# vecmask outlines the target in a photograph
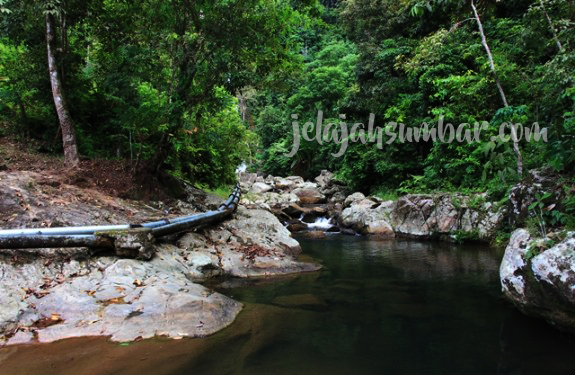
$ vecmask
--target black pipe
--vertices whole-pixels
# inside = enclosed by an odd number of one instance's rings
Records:
[[[113,242],[109,239],[104,237],[93,235],[29,235],[25,236],[15,235],[9,235],[0,237],[0,249],[15,249],[38,248],[69,247],[113,247]]]
[[[197,215],[193,220],[181,222],[174,223],[152,229],[152,233],[156,238],[167,235],[193,228],[194,227],[219,221],[232,214],[232,210],[226,210],[222,211],[218,210],[219,211],[211,211],[201,214]]]
[[[224,204],[215,211],[185,216],[177,218],[139,224],[111,225],[33,229],[22,229],[0,230],[0,249],[21,248],[73,247],[113,247],[113,234],[129,233],[131,229],[142,228],[150,229],[153,237],[159,237],[190,229],[196,226],[213,223],[222,220],[237,210],[241,194],[241,189],[238,183]]]

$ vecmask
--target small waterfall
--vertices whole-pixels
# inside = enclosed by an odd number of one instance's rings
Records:
[[[240,174],[246,171],[247,170],[247,166],[245,162],[242,162],[236,169],[236,174]]]
[[[321,229],[325,229],[325,230],[329,229],[334,226],[332,223],[332,219],[330,218],[323,217],[319,217],[312,223],[307,224],[308,228]]]

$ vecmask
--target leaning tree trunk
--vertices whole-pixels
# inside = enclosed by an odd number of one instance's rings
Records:
[[[475,18],[477,22],[483,45],[486,51],[491,69],[495,79],[496,84],[498,89],[503,103],[505,107],[509,106],[503,89],[501,84],[499,81],[496,71],[492,54],[487,41],[480,18],[473,0],[471,0],[471,6],[473,10]],[[520,179],[522,175],[523,163],[522,157],[517,140],[516,132],[515,127],[511,124],[511,130],[515,136],[513,143],[513,149],[516,155],[517,159],[517,172]]]
[[[544,0],[540,0],[540,4],[543,12],[549,25],[549,27],[552,33],[554,39],[558,48],[559,52],[561,52],[563,48],[556,31],[551,20],[551,19],[548,14],[545,7]]]
[[[49,71],[53,97],[62,133],[64,156],[66,164],[73,166],[79,164],[79,157],[78,153],[74,127],[63,94],[63,90],[57,62],[55,57],[56,47],[56,40],[55,36],[53,15],[46,12],[46,26],[47,48]]]

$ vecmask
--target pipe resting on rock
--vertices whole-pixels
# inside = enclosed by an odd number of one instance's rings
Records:
[[[228,198],[217,210],[203,213],[139,224],[68,227],[37,229],[20,229],[0,230],[0,249],[56,248],[75,247],[113,248],[118,256],[133,257],[140,259],[151,259],[155,252],[153,244],[156,238],[183,231],[202,225],[215,223],[223,220],[237,210],[241,194],[240,187],[238,183]]]

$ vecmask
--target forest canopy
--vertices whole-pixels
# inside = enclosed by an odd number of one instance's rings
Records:
[[[575,2],[566,0],[501,1],[489,0],[293,0],[147,1],[0,0],[0,116],[13,134],[23,140],[33,140],[40,151],[62,154],[73,135],[80,156],[124,159],[205,186],[216,187],[234,182],[236,167],[244,161],[251,169],[276,175],[298,174],[310,179],[329,168],[355,189],[370,193],[466,189],[499,193],[526,175],[525,170],[547,167],[568,178],[575,165],[575,50]],[[285,156],[293,146],[292,115],[296,114],[302,123],[316,119],[321,110],[326,124],[343,121],[367,124],[372,113],[379,126],[392,122],[415,126],[425,123],[436,127],[440,116],[452,124],[489,123],[477,142],[392,142],[379,148],[375,143],[351,142],[342,157],[331,156],[340,148],[333,142],[302,142],[294,157]],[[493,139],[502,123],[538,124],[547,130],[547,142],[501,142]],[[72,133],[62,123],[62,109],[67,107]],[[52,45],[53,65],[48,61]]]

